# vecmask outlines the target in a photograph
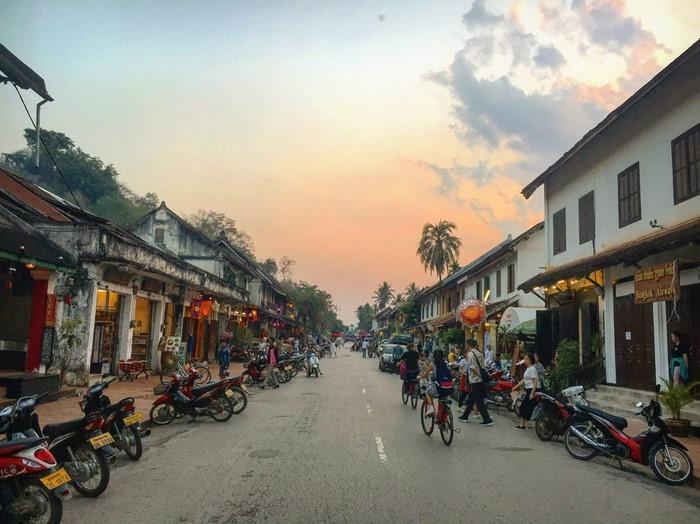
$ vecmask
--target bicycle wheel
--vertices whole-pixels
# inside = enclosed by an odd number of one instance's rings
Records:
[[[426,435],[431,435],[434,429],[434,413],[426,416],[426,412],[429,405],[427,401],[428,400],[424,400],[421,407],[421,423],[423,430]]]
[[[417,408],[418,400],[419,397],[417,389],[418,389],[417,385],[414,384],[411,390],[411,406],[414,410]]]
[[[439,424],[440,434],[443,441],[446,446],[450,445],[453,439],[454,433],[453,416],[451,410],[448,406],[444,405],[441,407],[444,411],[444,416],[443,420]]]
[[[199,365],[195,366],[195,371],[200,375],[195,381],[195,385],[201,385],[209,383],[211,380],[211,372],[207,366]]]
[[[402,400],[402,401],[405,406],[408,402],[409,398],[409,393],[408,389],[407,384],[408,383],[404,382],[402,384],[402,392],[401,390]]]

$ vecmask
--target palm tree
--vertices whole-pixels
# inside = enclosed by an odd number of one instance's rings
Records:
[[[426,223],[424,226],[418,248],[417,253],[425,269],[437,273],[439,280],[442,280],[442,275],[448,272],[452,265],[457,262],[462,241],[452,233],[456,228],[456,223],[444,220],[440,220],[437,224]]]
[[[449,274],[451,275],[456,272],[460,270],[461,268],[458,262],[457,261],[453,261],[449,270]]]
[[[412,299],[420,292],[420,288],[417,286],[415,282],[409,284],[406,289],[405,292],[407,298]]]
[[[393,301],[393,305],[395,305],[399,304],[404,301],[405,298],[403,294],[401,293],[399,293],[395,295]]]
[[[394,291],[388,282],[384,281],[374,293],[373,298],[378,311],[385,309],[389,304],[394,296]]]

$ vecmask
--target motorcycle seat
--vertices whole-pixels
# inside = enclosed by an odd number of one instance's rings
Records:
[[[65,422],[53,424],[47,424],[43,429],[43,434],[48,437],[53,438],[59,435],[71,432],[76,430],[82,427],[85,423],[85,418],[77,418]]]
[[[198,386],[192,387],[192,391],[194,395],[200,395],[217,388],[220,385],[219,382],[210,382],[210,383]]]
[[[594,414],[612,423],[617,429],[623,430],[627,427],[628,423],[626,419],[622,417],[615,416],[607,413],[601,410],[588,406],[579,405],[581,406],[577,406],[584,411]]]
[[[42,443],[46,439],[38,437],[27,437],[29,438],[24,438],[0,442],[0,456],[13,454],[22,450],[34,447]]]

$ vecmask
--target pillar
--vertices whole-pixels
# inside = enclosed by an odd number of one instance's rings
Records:
[[[118,356],[117,360],[126,360],[131,357],[133,334],[132,322],[135,317],[135,307],[136,297],[132,294],[121,295],[119,329],[118,342],[119,346],[116,352]],[[117,368],[112,373],[117,374]]]
[[[656,382],[660,383],[660,377],[669,381],[668,339],[666,317],[666,302],[656,302],[652,304],[654,332],[655,364],[656,373],[655,378]]]
[[[602,334],[604,337],[606,382],[610,384],[616,384],[615,339],[614,312],[614,301],[615,293],[610,274],[610,269],[604,269],[604,320]]]
[[[151,369],[158,369],[160,364],[160,356],[158,352],[158,346],[160,339],[163,335],[163,327],[165,315],[165,301],[159,301],[155,303],[154,313],[151,324],[151,334],[149,344],[150,345],[149,352],[150,357],[149,362]]]
[[[44,279],[35,279],[32,288],[32,301],[30,313],[27,353],[25,363],[25,370],[29,372],[38,371],[40,366],[46,308],[46,298],[48,286],[48,278]]]

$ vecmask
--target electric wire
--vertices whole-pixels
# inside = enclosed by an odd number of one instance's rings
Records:
[[[40,135],[40,140],[53,164],[54,168],[56,169],[65,185],[72,197],[75,203],[81,211],[85,212],[67,181],[63,173],[57,163],[53,155],[42,137]],[[20,99],[30,121],[36,130],[36,125],[20,92],[16,84],[12,83]],[[35,147],[40,147],[37,143]]]

